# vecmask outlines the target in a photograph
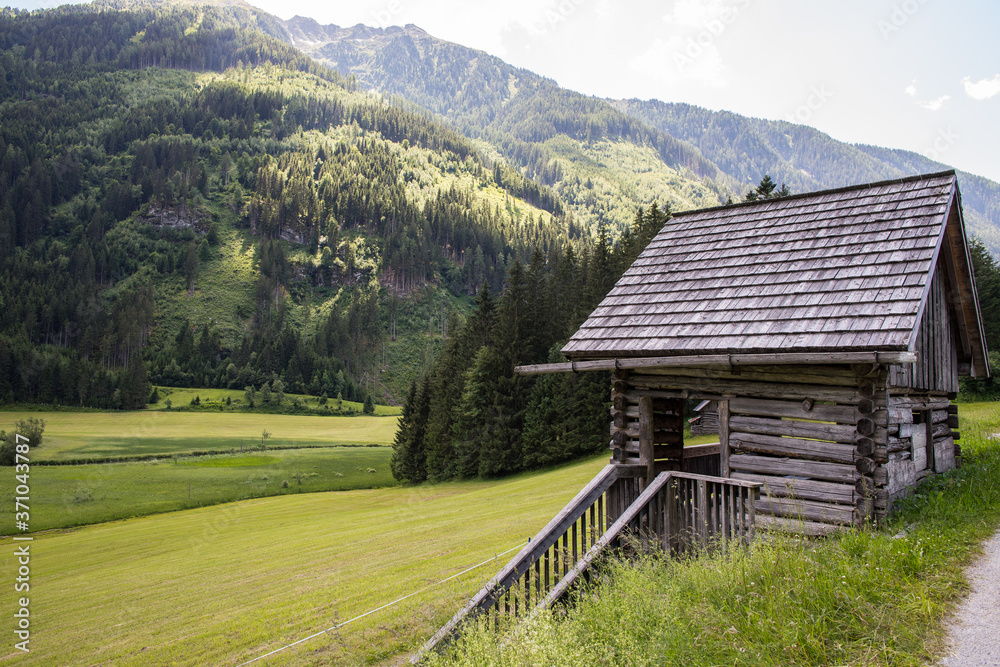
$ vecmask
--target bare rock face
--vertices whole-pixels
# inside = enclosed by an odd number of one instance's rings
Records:
[[[189,208],[163,207],[151,205],[145,214],[139,219],[158,228],[170,228],[179,229],[192,228],[199,233],[207,233],[209,225],[208,216],[205,212]]]

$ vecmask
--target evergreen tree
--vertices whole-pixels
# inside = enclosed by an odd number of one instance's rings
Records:
[[[479,457],[478,476],[491,477],[517,471],[522,468],[521,433],[530,379],[514,374],[514,368],[527,358],[531,326],[528,304],[528,288],[524,269],[516,258],[509,271],[509,284],[498,302],[497,317],[490,343],[484,349],[474,380],[477,391],[483,392],[488,428],[472,441],[478,441]]]
[[[410,472],[407,466],[409,459],[409,447],[411,435],[414,425],[417,387],[415,382],[412,382],[406,400],[404,401],[393,442],[393,451],[390,461],[390,468],[395,479],[402,481],[410,481]]]
[[[418,386],[413,383],[404,406],[393,445],[394,451],[390,461],[390,466],[396,479],[417,483],[424,481],[427,477],[425,442],[426,429],[429,410],[429,379],[426,375]]]
[[[758,185],[744,196],[744,201],[749,202],[762,200],[773,199],[790,196],[791,192],[787,185],[783,184],[779,190],[776,184],[769,175],[765,174]]]

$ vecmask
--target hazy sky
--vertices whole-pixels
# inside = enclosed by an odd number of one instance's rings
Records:
[[[790,120],[814,126],[840,140],[912,150],[1000,182],[1000,3],[995,0],[672,0],[509,0],[485,3],[450,0],[255,0],[251,3],[285,19],[297,14],[340,26],[416,24],[435,36],[487,51],[511,63],[554,79],[561,85],[586,94],[683,102],[764,118]]]

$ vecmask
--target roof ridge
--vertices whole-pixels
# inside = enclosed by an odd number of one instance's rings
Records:
[[[957,179],[957,173],[954,168],[948,170],[899,178],[815,191],[790,195],[789,196],[745,202],[737,202],[711,207],[693,209],[672,213],[673,218],[699,213],[711,212],[728,209],[747,208],[763,205],[781,203],[833,194],[862,190],[883,186],[915,182],[950,176]]]

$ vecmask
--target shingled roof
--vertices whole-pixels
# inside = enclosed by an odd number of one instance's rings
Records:
[[[944,247],[958,282],[950,287],[962,303],[952,304],[978,363],[986,362],[955,173],[951,171],[756,202],[691,211],[674,215],[565,346],[562,353],[573,359],[739,353],[912,350],[932,275]]]

